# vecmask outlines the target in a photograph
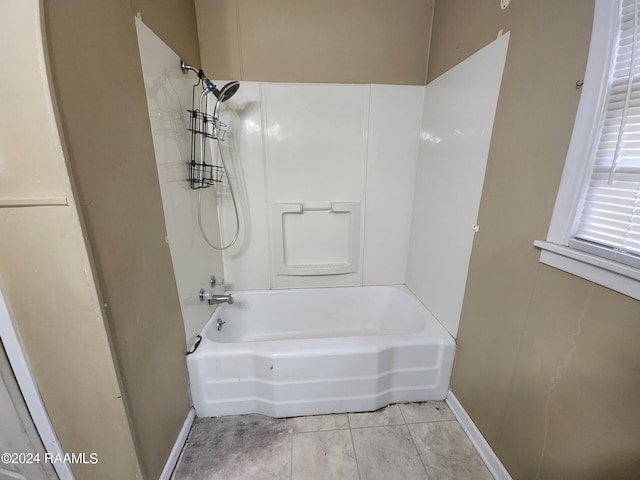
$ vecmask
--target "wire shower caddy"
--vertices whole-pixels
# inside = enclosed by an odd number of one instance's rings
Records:
[[[188,180],[192,189],[208,188],[222,181],[225,174],[224,166],[213,164],[213,152],[211,152],[211,161],[207,162],[206,147],[209,139],[214,139],[218,141],[224,141],[227,125],[207,113],[207,95],[204,96],[204,101],[200,100],[199,107],[203,107],[202,111],[196,107],[196,95],[200,95],[197,87],[201,85],[200,81],[193,86],[192,93],[192,108],[188,110],[190,121],[187,130],[191,132],[191,141],[190,158],[188,163],[189,169]]]

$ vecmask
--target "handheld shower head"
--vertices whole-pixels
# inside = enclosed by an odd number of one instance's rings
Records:
[[[220,102],[224,102],[233,96],[239,89],[240,85],[238,81],[231,81],[223,86],[221,90],[217,94],[215,89],[213,92],[217,97]]]
[[[204,77],[203,81],[206,87],[204,93],[212,92],[215,96],[219,102],[224,102],[233,96],[238,90],[240,85],[238,81],[233,81],[226,84],[219,90],[208,78]]]

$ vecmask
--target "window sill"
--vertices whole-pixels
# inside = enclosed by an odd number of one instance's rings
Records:
[[[572,249],[568,247],[544,241],[535,241],[534,245],[541,249],[540,262],[619,292],[640,301],[640,269],[628,266],[597,256]]]

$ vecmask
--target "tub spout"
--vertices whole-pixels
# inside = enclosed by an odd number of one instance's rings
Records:
[[[226,303],[231,304],[235,303],[234,302],[234,300],[231,294],[227,294],[229,295],[212,295],[208,298],[208,302],[210,305]]]
[[[207,299],[209,305],[221,304],[224,303],[233,304],[234,300],[231,294],[223,295],[217,295],[212,293],[208,293],[202,288],[199,293],[200,302],[204,302],[205,298]]]

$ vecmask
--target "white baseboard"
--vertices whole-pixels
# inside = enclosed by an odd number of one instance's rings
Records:
[[[195,409],[192,407],[189,412],[179,433],[175,443],[171,451],[164,468],[158,480],[170,480],[172,474],[175,468],[195,418]]]
[[[512,480],[510,475],[473,421],[450,389],[445,400],[447,404],[480,455],[490,472],[496,480]]]

